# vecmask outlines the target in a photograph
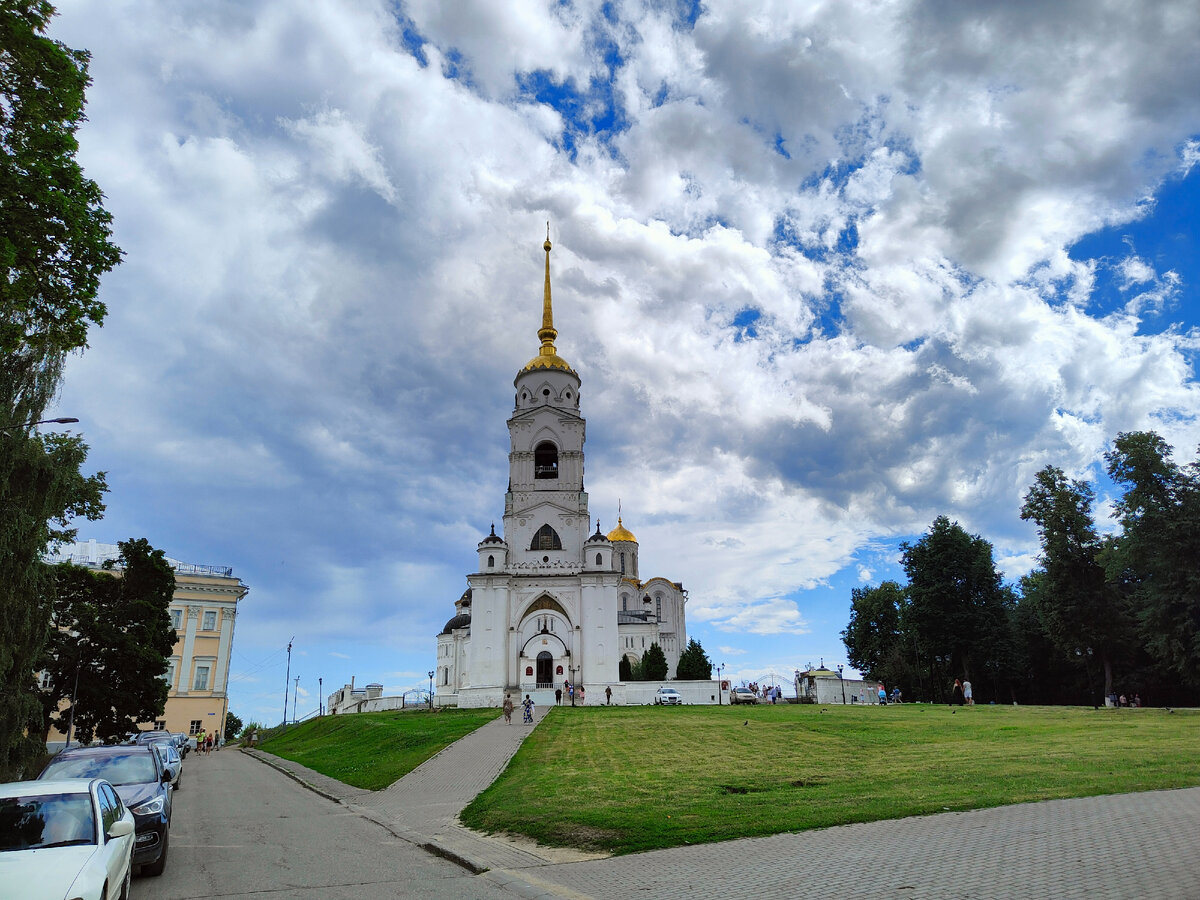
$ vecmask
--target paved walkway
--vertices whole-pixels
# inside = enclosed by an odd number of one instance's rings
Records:
[[[692,898],[737,897],[837,900],[900,898],[907,900],[995,900],[1042,898],[1200,900],[1200,788],[1054,801],[847,826],[607,858],[516,844],[472,832],[457,823],[458,812],[498,776],[531,728],[519,725],[506,726],[501,717],[447,748],[389,788],[376,793],[354,789],[292,763],[255,751],[251,752],[407,840],[452,859],[520,896],[543,898]]]

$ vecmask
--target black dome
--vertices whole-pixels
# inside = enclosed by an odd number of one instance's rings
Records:
[[[451,618],[446,624],[441,633],[442,634],[449,634],[455,629],[469,626],[471,621],[471,615],[468,613],[462,613]]]

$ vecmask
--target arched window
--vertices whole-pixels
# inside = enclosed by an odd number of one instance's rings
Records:
[[[621,599],[622,605],[622,611],[627,611],[628,600],[627,596],[623,595]]]
[[[535,534],[531,543],[530,550],[561,550],[562,546],[560,538],[553,528],[548,524],[544,524]]]
[[[595,564],[598,566],[602,565],[602,556],[600,553],[596,553],[596,559]]]
[[[624,575],[626,571],[625,553],[622,551],[620,554],[620,570],[622,575]]]
[[[487,566],[490,568],[494,567],[494,556],[489,555],[487,561]]]
[[[656,615],[657,619],[661,622],[662,618],[662,599],[661,595],[656,595]]]
[[[536,479],[558,479],[558,449],[553,443],[546,441],[539,444],[534,450],[534,466]]]

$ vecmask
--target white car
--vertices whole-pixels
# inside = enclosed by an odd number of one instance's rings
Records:
[[[0,886],[0,893],[17,888],[22,900],[127,900],[132,872],[132,852],[134,844],[134,816],[123,804],[112,785],[103,779],[70,779],[0,783]]]
[[[656,692],[654,699],[654,705],[682,705],[683,701],[682,697],[675,689],[667,687],[660,687]]]
[[[730,690],[729,699],[731,705],[742,704],[758,704],[758,697],[754,692],[745,687],[735,687]]]

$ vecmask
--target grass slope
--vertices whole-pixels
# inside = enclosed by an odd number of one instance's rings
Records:
[[[285,731],[276,731],[259,745],[262,750],[299,763],[328,776],[357,787],[373,790],[383,789],[453,742],[498,716],[499,709],[472,709],[468,710],[444,710],[433,713],[420,711],[367,713],[317,718]]]
[[[898,707],[826,707],[789,705],[750,707],[630,707],[557,709],[528,737],[504,773],[463,812],[462,821],[473,828],[527,835],[545,844],[628,852],[851,823],[1047,799],[1200,785],[1200,715],[1196,711],[1128,710],[984,706],[960,708],[911,704]]]

